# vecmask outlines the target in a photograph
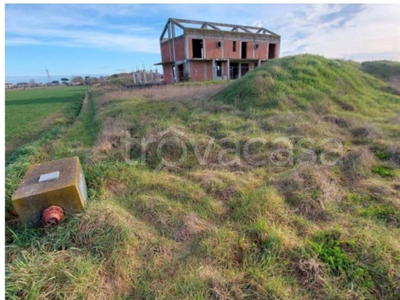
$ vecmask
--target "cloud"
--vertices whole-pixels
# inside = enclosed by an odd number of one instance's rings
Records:
[[[134,52],[155,53],[159,53],[159,48],[158,39],[137,36],[126,34],[118,34],[90,31],[71,31],[52,29],[35,30],[35,34],[38,39],[26,38],[6,38],[6,46],[21,45],[48,45],[70,47],[93,48],[100,48],[113,50],[119,52]]]
[[[288,13],[281,19],[285,19],[289,16],[292,18],[290,22],[281,21],[279,33],[282,37],[282,55],[288,55],[302,53],[312,53],[334,58],[343,58],[361,61],[373,57],[376,59],[391,57],[394,59],[397,57],[394,53],[400,53],[400,31],[396,30],[400,25],[399,19],[400,11],[400,5],[312,5]],[[302,32],[301,36],[297,32]]]
[[[18,45],[42,45],[44,44],[40,41],[35,39],[29,38],[11,38],[7,40],[6,44],[9,45],[13,46]]]
[[[115,6],[105,5],[32,5],[28,6],[22,5],[7,5],[6,30],[6,46],[37,45],[48,45],[68,47],[95,48],[101,48],[121,52],[132,52],[159,53],[158,37],[159,33],[154,27],[141,24],[137,26],[134,24],[119,23],[107,24],[111,21],[103,16],[107,15],[112,17],[131,16],[140,12],[131,10],[134,8],[140,8],[140,6],[132,5],[119,5]]]
[[[323,22],[330,22],[339,20],[340,24],[344,25],[347,22],[355,17],[366,8],[366,6],[361,4],[353,4],[349,5],[343,5],[341,9],[338,11],[330,13],[323,15],[320,16],[320,21]]]

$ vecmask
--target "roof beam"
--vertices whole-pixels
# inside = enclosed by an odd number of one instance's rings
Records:
[[[228,24],[222,23],[200,21],[192,20],[181,19],[177,19],[173,18],[175,19],[169,19],[169,21],[173,21],[176,25],[183,29],[186,27],[182,24],[191,24],[200,25],[202,30],[203,29],[210,27],[216,30],[222,30],[222,29],[218,27],[224,27],[231,28],[231,31],[235,31],[237,32],[239,28],[245,32],[251,33],[255,34],[250,30],[256,30],[256,34],[264,34],[268,33],[272,35],[279,36],[279,35],[273,32],[262,27],[249,26],[243,25]]]
[[[166,32],[168,29],[169,25],[171,21],[171,19],[169,19],[166,24],[164,28],[160,37],[160,41],[162,41]]]
[[[207,22],[203,23],[207,25],[205,26],[208,26],[216,30],[221,30],[221,29],[215,26],[211,23]]]
[[[185,27],[174,19],[172,20],[171,20],[173,24],[179,27],[183,30],[185,29]]]
[[[252,33],[252,32],[243,26],[237,26],[238,29],[241,29],[246,32],[251,33]]]

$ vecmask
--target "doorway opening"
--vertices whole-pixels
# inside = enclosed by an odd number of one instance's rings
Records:
[[[276,44],[269,44],[268,53],[268,59],[272,59],[276,58]]]
[[[239,75],[239,64],[237,63],[231,63],[230,66],[230,76],[231,78],[229,79],[237,79]]]

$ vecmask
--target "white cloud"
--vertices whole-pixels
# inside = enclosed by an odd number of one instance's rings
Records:
[[[7,45],[40,45],[44,44],[42,42],[35,39],[29,38],[11,38],[7,40]]]
[[[6,46],[27,44],[34,45],[42,44],[45,45],[51,45],[69,47],[77,47],[96,48],[111,49],[115,51],[132,52],[159,53],[159,44],[158,39],[136,36],[132,35],[118,34],[90,31],[71,31],[52,29],[41,29],[35,31],[35,36],[41,38],[46,38],[43,40],[39,40],[28,38],[6,38]]]
[[[400,32],[398,29],[400,25],[400,5],[368,5],[365,9],[357,13],[342,26],[334,26],[344,18],[338,18],[335,20],[327,22],[315,22],[328,13],[333,13],[330,9],[323,9],[319,6],[315,6],[310,9],[306,9],[307,16],[305,18],[295,17],[292,24],[283,29],[282,38],[283,42],[282,47],[284,54],[294,54],[300,52],[305,52],[323,55],[328,57],[343,58],[349,58],[360,61],[373,57],[376,59],[387,57],[399,57],[395,53],[400,53]],[[305,37],[297,39],[290,31],[294,32],[295,30],[305,32]],[[298,52],[298,48],[303,45],[302,50]]]
[[[139,6],[125,5],[110,6],[82,5],[45,5],[38,7],[34,7],[30,10],[25,6],[8,6],[6,22],[6,46],[31,45],[51,45],[69,47],[96,48],[110,49],[115,51],[132,52],[159,53],[158,31],[155,31],[153,27],[142,24],[139,26],[134,26],[130,24],[124,25],[119,24],[113,25],[108,25],[107,20],[101,17],[105,15],[111,15],[115,17],[136,14],[131,9]]]

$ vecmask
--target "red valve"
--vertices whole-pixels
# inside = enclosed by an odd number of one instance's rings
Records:
[[[53,226],[58,224],[62,221],[64,216],[63,209],[57,206],[50,206],[43,211],[42,215],[42,219],[43,223],[47,226]]]

